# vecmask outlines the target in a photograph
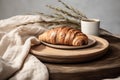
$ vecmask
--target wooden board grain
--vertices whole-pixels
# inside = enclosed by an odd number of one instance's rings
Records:
[[[112,80],[120,80],[115,78],[117,78],[120,77],[120,38],[117,38],[112,36],[104,35],[99,36],[105,39],[109,42],[109,48],[105,55],[102,55],[104,56],[98,58],[91,61],[84,62],[63,64],[61,63],[62,64],[50,63],[45,63],[44,61],[44,63],[47,67],[49,71],[50,75],[50,80],[68,80],[66,79],[73,80],[103,80],[107,78],[109,80],[109,79]]]
[[[91,36],[95,38],[97,42],[94,45],[87,48],[81,49],[68,50],[58,49],[53,48],[40,44],[42,45],[35,46],[31,48],[31,53],[32,53],[36,56],[42,61],[46,62],[59,63],[69,63],[82,62],[92,60],[97,58],[101,56],[106,53],[107,50],[109,46],[109,44],[105,39],[95,36]]]

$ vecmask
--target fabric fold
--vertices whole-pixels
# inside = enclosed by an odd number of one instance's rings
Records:
[[[40,44],[39,40],[35,37],[38,37],[36,36],[44,32],[46,29],[42,27],[36,23],[35,24],[21,25],[21,23],[17,22],[15,22],[19,24],[20,25],[15,28],[7,27],[9,26],[4,24],[7,23],[5,22],[10,23],[8,22],[4,20],[5,21],[0,22],[0,54],[0,80],[4,80],[8,79],[13,80],[48,80],[49,78],[49,76],[47,68],[43,63],[38,60],[35,56],[31,55],[29,51],[32,45]],[[29,21],[27,17],[28,22],[32,20],[33,19],[31,17]],[[14,24],[14,23],[12,24],[10,21],[11,25],[15,25]],[[25,18],[23,19],[24,21],[25,19]],[[22,18],[20,19],[22,20]],[[2,28],[1,26],[2,24]]]

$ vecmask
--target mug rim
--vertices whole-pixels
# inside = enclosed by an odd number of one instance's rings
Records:
[[[83,19],[80,21],[89,22],[100,22],[100,20],[98,19],[92,18],[88,18],[90,19]]]

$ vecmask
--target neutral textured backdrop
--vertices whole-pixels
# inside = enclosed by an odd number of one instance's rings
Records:
[[[89,18],[97,18],[101,20],[101,27],[108,30],[109,31],[115,34],[120,34],[120,5],[119,6],[120,0],[63,0],[63,1],[80,10],[86,14]],[[61,6],[61,4],[56,1],[58,0],[0,0],[0,19],[3,19],[8,18],[15,15],[24,14],[29,14],[40,11],[40,12],[51,13],[51,12],[44,6],[48,4],[56,6]]]

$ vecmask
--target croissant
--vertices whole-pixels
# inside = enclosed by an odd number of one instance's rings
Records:
[[[40,35],[39,35],[38,39],[41,41],[42,41],[53,44],[70,45],[73,46],[79,46],[83,45],[88,44],[88,37],[79,30],[77,29],[75,29],[71,27],[62,26],[64,27],[57,27],[49,30]]]

